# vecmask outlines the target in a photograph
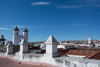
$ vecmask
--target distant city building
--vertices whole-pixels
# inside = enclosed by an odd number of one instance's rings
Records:
[[[92,40],[90,36],[88,38],[88,44],[92,44]]]

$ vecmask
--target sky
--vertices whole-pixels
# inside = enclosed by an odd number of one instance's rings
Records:
[[[99,40],[100,38],[100,0],[0,0],[0,35],[2,35],[3,34],[7,40],[12,41],[13,35],[13,28],[14,30],[15,26],[19,26],[18,27],[20,31],[20,34],[22,34],[25,27],[28,29],[29,33],[29,42],[35,42],[48,40],[46,39],[51,35],[53,35],[56,39],[57,41],[72,40],[87,40],[90,35],[93,40]]]

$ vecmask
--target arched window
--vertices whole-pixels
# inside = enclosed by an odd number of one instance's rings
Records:
[[[17,35],[18,37],[18,32]]]

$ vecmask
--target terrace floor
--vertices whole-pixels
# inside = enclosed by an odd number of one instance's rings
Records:
[[[16,61],[14,61],[8,58],[2,57],[0,57],[0,67],[48,67],[46,66],[42,66],[29,64],[21,63],[20,64]]]

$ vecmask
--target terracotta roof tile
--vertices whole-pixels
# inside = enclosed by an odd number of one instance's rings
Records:
[[[0,39],[0,41],[5,41],[7,39]]]
[[[19,31],[19,30],[16,25],[16,28],[12,31]]]
[[[26,27],[25,30],[22,32],[28,32],[28,31]]]
[[[70,51],[66,52],[66,55],[77,55],[82,56],[86,56],[86,58],[88,58],[95,55],[96,54],[100,52],[100,51],[90,50],[68,50]]]

